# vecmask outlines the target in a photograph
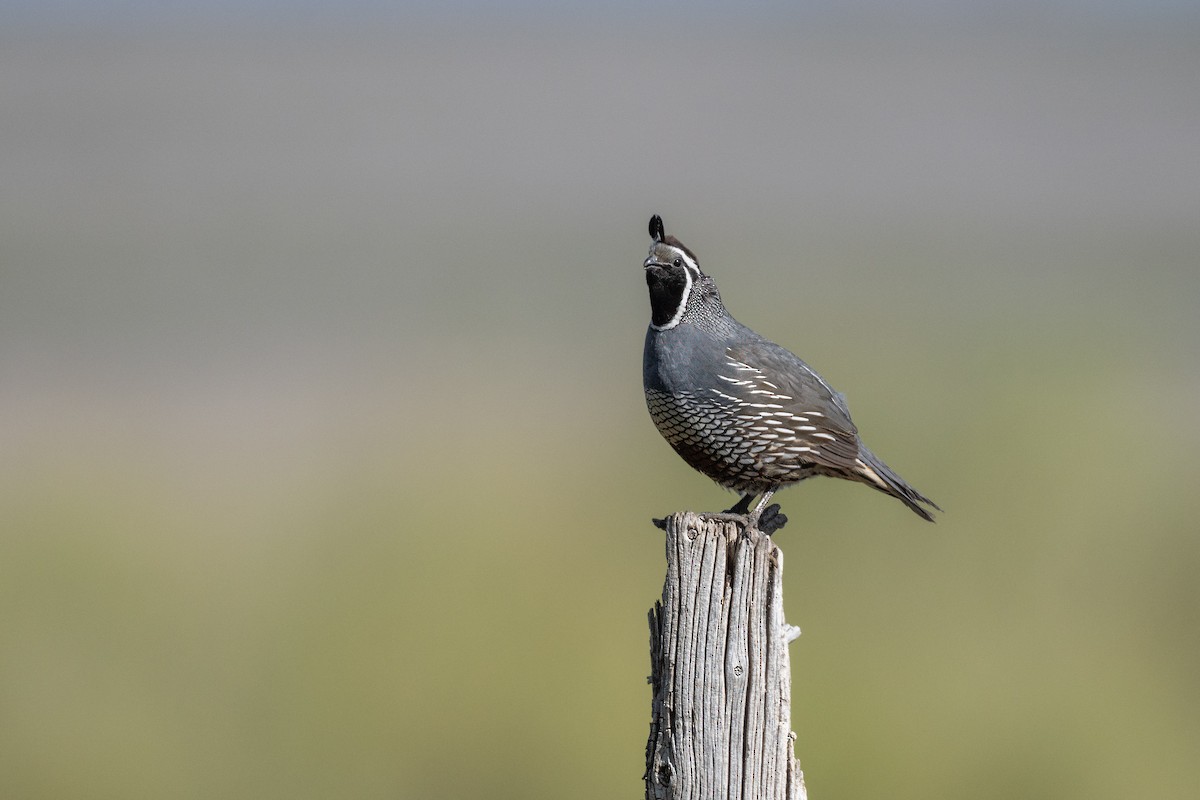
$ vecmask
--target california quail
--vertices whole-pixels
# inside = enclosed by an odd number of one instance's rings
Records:
[[[665,234],[662,218],[656,215],[650,219],[649,232],[653,240],[644,267],[652,311],[644,347],[643,378],[646,401],[651,416],[660,433],[690,466],[743,497],[728,513],[749,514],[748,521],[765,529],[777,506],[762,514],[775,491],[818,474],[857,481],[897,498],[925,520],[934,521],[925,505],[940,510],[936,504],[908,485],[861,442],[844,398],[800,358],[736,321],[725,309],[713,279],[700,270],[696,256],[676,238]],[[780,514],[771,526],[777,528],[787,519]],[[762,495],[751,512],[750,502]]]

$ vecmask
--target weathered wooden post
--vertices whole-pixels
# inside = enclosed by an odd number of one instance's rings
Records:
[[[680,512],[666,519],[667,572],[661,599],[649,613],[653,700],[645,779],[647,800],[807,800],[803,777],[794,755],[790,716],[790,671],[788,644],[799,635],[799,629],[785,624],[782,600],[783,554],[769,536],[733,521],[708,519],[690,512]]]

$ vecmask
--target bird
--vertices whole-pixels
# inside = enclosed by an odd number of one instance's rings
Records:
[[[685,462],[720,485],[741,495],[737,505],[723,513],[771,534],[787,521],[777,505],[767,506],[776,491],[817,475],[860,482],[901,501],[923,520],[935,521],[930,509],[942,509],[907,483],[863,444],[845,399],[801,358],[737,321],[726,309],[714,280],[702,271],[696,254],[675,237],[666,234],[662,217],[654,214],[649,221],[651,244],[643,265],[651,309],[643,353],[643,381],[646,405],[658,431]]]

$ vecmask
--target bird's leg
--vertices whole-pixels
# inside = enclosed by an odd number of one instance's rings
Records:
[[[764,534],[769,536],[783,527],[788,521],[787,516],[781,513],[781,508],[779,504],[767,505],[770,499],[779,487],[775,487],[766,491],[759,500],[754,509],[748,516],[748,524],[756,527]]]
[[[749,493],[741,496],[740,500],[731,508],[722,513],[729,514],[735,514],[744,515],[748,513],[750,507],[750,503],[756,494]]]
[[[749,519],[753,522],[757,522],[770,499],[777,490],[777,488],[773,488],[764,492],[753,510],[750,514]],[[748,505],[748,497],[747,499],[747,507]]]
[[[744,494],[734,506],[726,511],[716,514],[705,514],[706,518],[715,520],[730,519],[744,524],[749,527],[756,527],[762,533],[769,536],[785,526],[788,520],[787,516],[781,513],[781,508],[779,504],[766,505],[778,487],[765,491],[751,512],[750,505],[757,494],[753,493]],[[652,519],[653,524],[660,529],[666,529],[666,518],[662,519]]]
[[[755,527],[762,533],[769,536],[783,527],[787,521],[787,516],[781,513],[779,504],[766,505],[778,487],[775,487],[763,494],[751,512],[751,504],[758,493],[748,493],[743,495],[737,504],[723,513],[705,515],[708,519],[736,521],[748,527]]]

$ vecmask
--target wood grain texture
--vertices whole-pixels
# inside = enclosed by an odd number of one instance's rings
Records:
[[[769,537],[734,521],[710,519],[682,511],[666,520],[667,571],[662,598],[649,613],[653,695],[651,730],[647,746],[646,793],[647,800],[807,800],[803,777],[794,756],[790,717],[790,669],[788,646],[797,630],[784,622],[782,599],[783,554]]]

